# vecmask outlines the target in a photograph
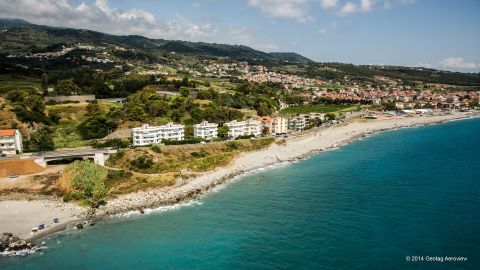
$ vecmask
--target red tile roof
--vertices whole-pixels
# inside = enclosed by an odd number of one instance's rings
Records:
[[[0,136],[7,137],[13,136],[15,135],[15,131],[17,130],[13,129],[10,129],[8,130],[0,130]]]

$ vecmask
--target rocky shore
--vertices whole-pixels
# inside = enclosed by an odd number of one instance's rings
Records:
[[[40,248],[33,243],[23,239],[21,239],[11,233],[2,233],[0,236],[0,254],[5,255],[10,255],[12,256],[25,255],[36,251]]]

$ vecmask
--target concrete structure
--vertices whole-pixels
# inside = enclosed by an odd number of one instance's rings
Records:
[[[225,124],[229,129],[228,134],[229,139],[230,138],[236,138],[236,137],[245,135],[245,132],[246,126],[245,122],[238,122],[235,120],[232,121]]]
[[[132,138],[134,146],[143,146],[153,144],[160,143],[164,140],[184,140],[184,125],[179,125],[172,123],[168,123],[167,125],[159,126],[150,126],[147,124],[142,125],[142,127],[134,128],[132,130]]]
[[[159,90],[155,92],[157,93],[156,94],[160,96],[165,97],[167,99],[169,99],[175,96],[180,94],[179,92],[169,91]]]
[[[93,159],[94,163],[101,166],[105,166],[105,162],[109,157],[110,155],[117,152],[117,150],[105,149],[100,149],[98,150],[81,150],[61,151],[57,151],[47,152],[31,155],[35,159],[34,161],[41,166],[46,167],[48,162],[60,160],[77,159]]]
[[[210,123],[207,121],[203,121],[202,123],[193,125],[194,133],[194,137],[197,138],[204,138],[202,139],[210,140],[217,137],[218,129],[218,124],[214,123]]]
[[[19,130],[17,129],[10,129],[6,130],[0,130],[0,154],[15,155],[23,152],[22,136]]]
[[[255,137],[260,136],[262,131],[262,127],[260,122],[253,119],[249,119],[245,121],[245,135],[254,135]]]
[[[46,101],[50,101],[51,100],[57,102],[64,102],[68,101],[81,102],[86,102],[95,100],[95,95],[73,95],[69,96],[48,96],[44,97],[45,102]]]
[[[303,131],[306,125],[306,121],[305,117],[301,116],[294,116],[296,117],[289,118],[288,121],[288,129],[296,131]]]
[[[270,134],[275,135],[288,133],[288,119],[283,117],[263,117],[259,119],[262,124],[262,129],[267,128]]]

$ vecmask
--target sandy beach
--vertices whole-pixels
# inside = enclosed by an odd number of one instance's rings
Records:
[[[410,127],[438,123],[445,121],[470,117],[472,114],[462,113],[431,116],[395,117],[384,119],[353,119],[331,127],[322,127],[287,138],[283,142],[275,143],[266,149],[253,152],[243,153],[228,166],[204,173],[195,178],[189,179],[175,186],[166,187],[122,195],[109,200],[107,205],[100,208],[97,212],[97,217],[102,218],[131,213],[140,213],[140,209],[155,208],[168,205],[172,205],[194,199],[235,176],[277,163],[291,161],[303,158],[316,153],[338,147],[371,133],[405,127]],[[68,224],[77,222],[86,216],[86,210],[73,204],[56,201],[39,200],[23,201],[6,200],[0,202],[0,232],[10,232],[22,238],[34,240],[46,235],[66,228]],[[47,229],[35,235],[31,235],[31,228],[39,225],[44,223]],[[60,218],[60,224],[52,224],[52,218]]]
[[[0,232],[9,232],[23,239],[37,239],[41,237],[64,229],[71,223],[78,220],[84,216],[84,209],[76,205],[69,203],[58,202],[44,200],[32,201],[26,201],[7,200],[3,201],[0,201]],[[34,234],[30,233],[32,228],[37,226],[40,224],[45,224],[45,229]],[[59,218],[59,223],[55,224],[52,224],[53,218]]]

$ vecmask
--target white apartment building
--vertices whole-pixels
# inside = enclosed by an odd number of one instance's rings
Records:
[[[204,138],[202,139],[210,140],[217,137],[218,129],[218,124],[214,123],[210,123],[207,121],[203,121],[202,123],[193,125],[194,133],[194,137],[197,138]]]
[[[10,129],[6,130],[0,130],[0,154],[15,155],[13,154],[22,153],[23,151],[22,136],[19,130],[17,129]]]
[[[245,135],[245,132],[246,126],[245,122],[238,122],[235,120],[232,121],[224,124],[229,128],[228,135],[228,137],[231,138],[236,138],[236,137]]]
[[[306,125],[306,121],[305,117],[301,116],[297,116],[288,119],[288,128],[291,130],[298,131],[303,131]]]
[[[132,128],[132,138],[134,146],[141,146],[153,144],[160,143],[164,140],[184,140],[184,125],[177,124],[170,123],[160,126],[150,126],[147,124],[142,125],[142,127]]]
[[[245,135],[253,135],[256,137],[260,136],[262,131],[261,124],[260,122],[253,119],[249,119],[245,121]]]

